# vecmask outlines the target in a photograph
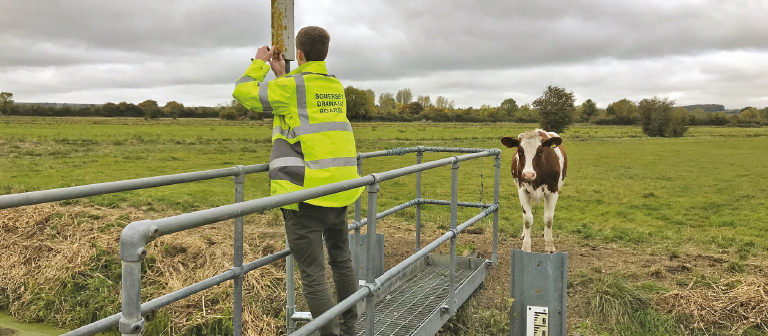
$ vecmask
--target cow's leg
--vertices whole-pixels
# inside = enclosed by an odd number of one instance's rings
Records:
[[[532,212],[531,199],[529,194],[525,192],[524,188],[519,188],[518,193],[520,201],[522,208],[522,215],[524,224],[523,229],[523,239],[522,250],[529,252],[531,251],[531,227],[533,223],[534,218]]]
[[[556,204],[558,199],[558,193],[555,192],[545,195],[544,204],[544,212],[543,219],[545,226],[544,230],[545,250],[547,252],[555,252],[554,242],[552,235],[552,228],[555,209]]]

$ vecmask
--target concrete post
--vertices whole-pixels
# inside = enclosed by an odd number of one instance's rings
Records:
[[[272,45],[280,48],[283,53],[283,58],[287,61],[296,60],[295,56],[294,33],[294,0],[272,0],[271,13],[271,21]]]

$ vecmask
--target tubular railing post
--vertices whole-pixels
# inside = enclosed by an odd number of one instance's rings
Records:
[[[353,240],[352,244],[353,248],[352,249],[353,265],[355,269],[356,273],[360,271],[360,259],[359,252],[361,245],[360,233],[361,235],[361,202],[362,196],[360,196],[355,202],[354,219],[356,226],[354,230]],[[362,169],[363,159],[358,154],[357,163],[357,169],[358,175],[362,175]]]
[[[294,262],[292,256],[288,255],[286,258],[286,323],[287,335],[293,333],[296,329],[296,322],[291,318],[294,314],[296,309],[295,300],[295,283]],[[286,236],[286,243],[288,246],[287,234]]]
[[[497,152],[495,156],[494,163],[494,202],[497,206],[497,208],[494,212],[493,219],[493,230],[492,249],[492,253],[491,262],[495,265],[498,261],[498,231],[499,209],[500,181],[501,153]]]
[[[421,246],[420,242],[421,230],[421,203],[416,203],[416,230],[415,247],[415,251],[420,250]],[[417,200],[421,198],[421,172],[416,172],[416,198]],[[423,154],[422,150],[416,153],[416,159],[418,165],[422,162]]]
[[[457,310],[456,304],[457,304],[455,295],[456,287],[456,242],[458,233],[457,228],[458,189],[458,177],[459,163],[458,159],[451,164],[451,220],[450,227],[453,234],[450,243],[450,271],[449,294],[449,308],[451,314],[455,314]]]
[[[233,335],[238,336],[242,335],[242,313],[243,275],[242,269],[243,263],[243,234],[244,216],[234,218],[234,268],[237,275],[234,279],[233,308]],[[238,174],[232,177],[235,185],[235,203],[244,202],[244,190],[245,174],[242,165],[238,165]]]
[[[119,322],[119,330],[122,335],[140,335],[144,328],[144,321],[140,314],[141,298],[140,292],[141,272],[141,260],[137,261],[122,261],[122,280],[121,284],[122,296],[122,310]]]
[[[376,274],[374,272],[375,268],[373,265],[375,258],[375,254],[377,249],[373,248],[376,237],[377,223],[377,194],[380,188],[377,177],[374,183],[367,187],[368,194],[367,223],[367,235],[368,239],[367,250],[367,269],[366,282],[370,285],[375,285]],[[371,336],[375,335],[375,295],[372,291],[366,300],[366,335]]]
[[[151,221],[140,221],[128,224],[121,233],[119,252],[122,268],[121,273],[121,283],[122,309],[118,325],[119,331],[122,335],[141,335],[145,326],[145,322],[141,315],[141,263],[146,254],[145,244],[157,233],[157,227],[152,225]]]

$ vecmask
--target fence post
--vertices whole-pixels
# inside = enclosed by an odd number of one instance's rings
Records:
[[[119,330],[122,335],[140,335],[144,328],[144,321],[140,314],[141,299],[140,295],[141,269],[141,260],[137,261],[122,261],[122,277],[121,281],[122,299],[122,310],[119,322]]]
[[[415,248],[415,252],[421,249],[420,239],[421,233],[421,204],[420,202],[416,204],[416,229]],[[421,197],[421,171],[416,173],[416,198],[418,201]],[[422,163],[423,153],[420,149],[416,154],[416,163],[418,164]]]
[[[456,287],[456,242],[458,233],[457,228],[458,189],[458,176],[459,162],[457,157],[451,166],[451,217],[450,228],[453,233],[450,242],[450,271],[449,294],[449,308],[451,316],[457,312],[457,304],[455,295]]]
[[[380,189],[380,185],[378,181],[378,177],[376,177],[375,182],[367,187],[368,194],[367,223],[367,235],[368,239],[367,250],[367,271],[366,280],[369,285],[375,285],[375,269],[373,266],[374,260],[376,259],[374,255],[376,251],[373,247],[377,232],[377,194]],[[372,291],[366,300],[366,336],[375,336],[375,295]]]
[[[145,248],[145,245],[157,231],[156,227],[151,225],[151,221],[139,221],[128,224],[121,233],[119,245],[119,252],[122,268],[121,273],[121,283],[122,309],[118,325],[119,332],[123,335],[140,335],[145,326],[145,322],[141,314],[141,263],[147,252]]]
[[[352,252],[352,258],[354,266],[356,273],[360,271],[360,259],[359,252],[361,244],[360,234],[361,232],[361,204],[362,194],[355,202],[354,219],[356,226],[354,230],[353,240],[352,244],[353,248],[351,252]],[[362,157],[358,153],[357,162],[357,169],[358,175],[362,175],[362,165],[363,161]]]
[[[242,315],[243,273],[242,269],[243,261],[243,233],[244,216],[234,218],[234,268],[237,275],[234,279],[233,308],[233,335],[238,336],[242,335]],[[245,175],[242,164],[235,167],[238,169],[237,175],[233,176],[233,181],[235,185],[235,203],[244,202],[244,189]]]
[[[296,322],[291,318],[294,314],[296,309],[295,300],[295,283],[294,262],[292,256],[288,255],[286,258],[286,324],[287,334],[289,335],[295,331],[296,327]],[[286,236],[286,244],[288,244],[287,235]]]
[[[498,229],[499,211],[500,179],[501,153],[497,152],[495,156],[494,163],[494,202],[497,206],[497,208],[494,212],[493,217],[493,228],[492,249],[492,253],[491,262],[495,265],[498,261]]]

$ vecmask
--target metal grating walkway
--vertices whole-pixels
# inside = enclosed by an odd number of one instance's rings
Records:
[[[440,256],[430,256],[429,261],[416,266],[408,277],[398,285],[385,293],[377,295],[376,310],[375,335],[433,335],[444,323],[450,316],[447,311],[440,308],[447,305],[449,281],[449,271],[447,258]],[[487,273],[485,268],[486,260],[474,258],[462,258],[457,265],[457,302],[460,306],[481,283]],[[360,309],[362,313],[357,325],[357,335],[366,335],[366,323],[364,309]]]

